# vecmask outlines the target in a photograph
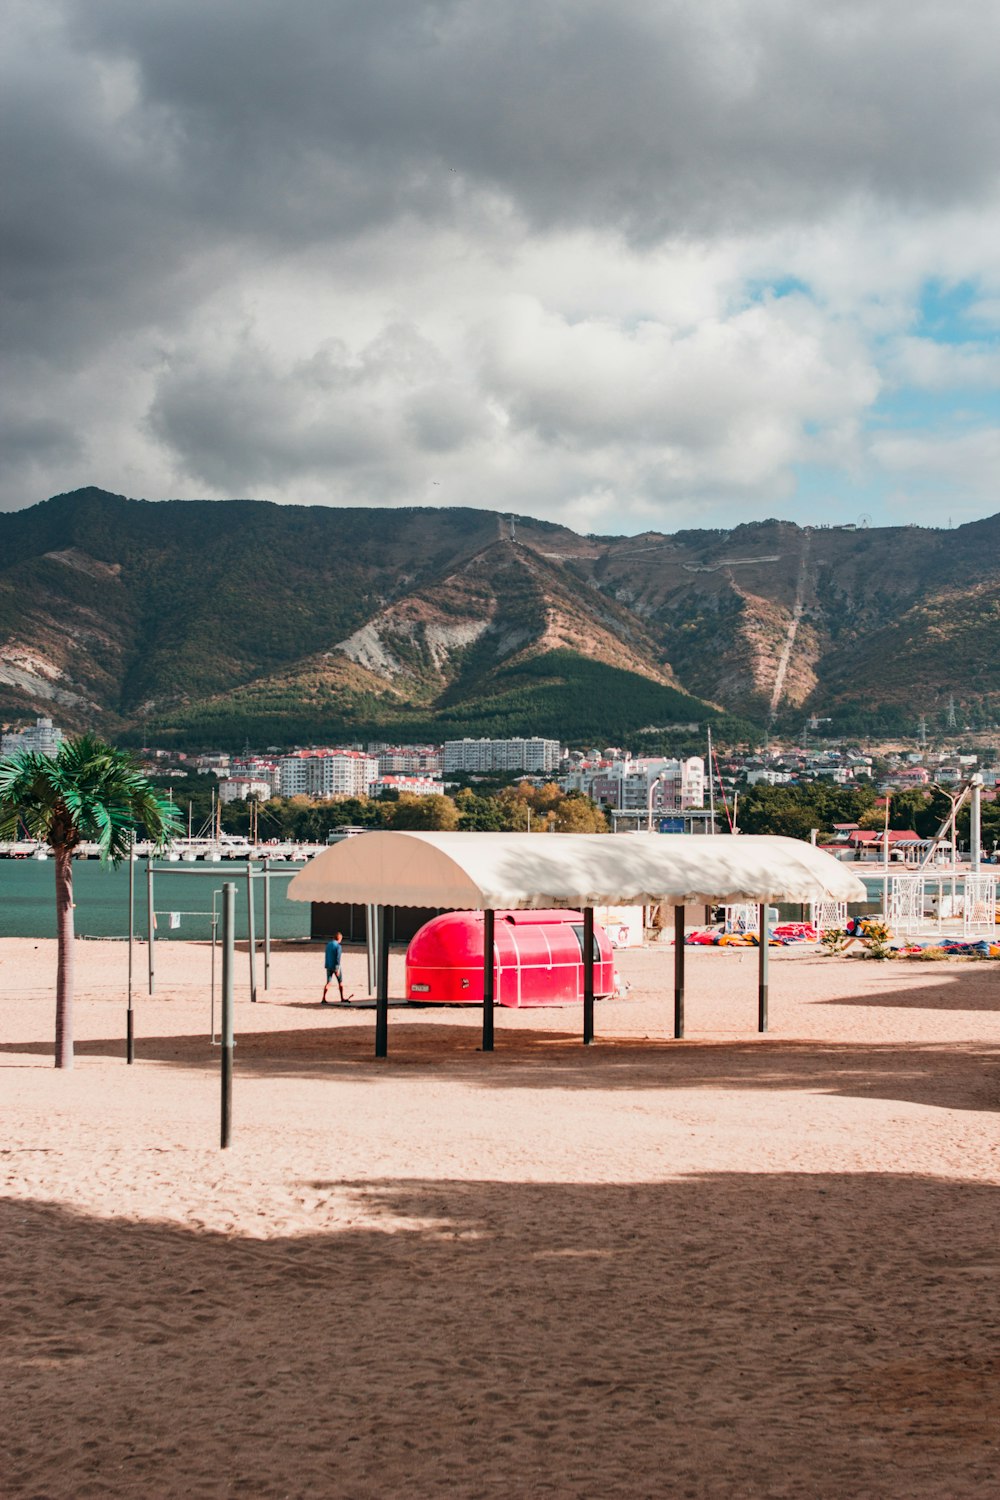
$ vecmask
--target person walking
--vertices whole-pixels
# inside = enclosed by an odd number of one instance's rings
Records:
[[[331,979],[335,977],[338,985],[341,1003],[347,1003],[349,999],[344,993],[342,967],[342,933],[338,931],[327,944],[325,958],[326,980],[321,1001],[321,1005],[329,1004],[326,997]]]

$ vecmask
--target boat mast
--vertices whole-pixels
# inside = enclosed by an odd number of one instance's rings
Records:
[[[707,730],[708,752],[708,771],[709,783],[710,833],[714,835],[716,831],[715,820],[714,780],[711,726]]]

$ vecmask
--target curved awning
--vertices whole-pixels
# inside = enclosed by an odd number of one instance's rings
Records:
[[[613,835],[378,831],[351,837],[323,851],[289,882],[288,896],[300,901],[471,909],[534,908],[660,903],[666,904],[836,900],[858,902],[868,899],[864,884],[836,858],[804,842],[784,837],[743,835],[675,836],[653,834]]]

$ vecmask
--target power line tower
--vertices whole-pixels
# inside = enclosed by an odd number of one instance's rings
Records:
[[[921,750],[925,752],[927,745],[927,722],[926,715],[921,715],[917,726],[918,740]]]
[[[950,693],[949,697],[946,716],[946,725],[949,730],[957,730],[958,726],[954,695]]]

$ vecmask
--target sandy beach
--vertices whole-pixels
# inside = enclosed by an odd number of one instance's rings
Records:
[[[392,1009],[388,1060],[373,1059],[374,1012],[361,1006],[320,1008],[322,953],[308,944],[276,949],[269,992],[249,1004],[244,953],[238,976],[233,1146],[220,1152],[218,1055],[209,1038],[209,950],[202,944],[159,944],[156,996],[144,994],[144,949],[136,950],[136,1065],[124,1064],[126,947],[117,942],[78,943],[77,1066],[67,1074],[51,1067],[55,943],[16,939],[0,942],[0,1064],[3,1068],[3,1451],[0,1491],[5,1497],[372,1496],[967,1497],[1000,1490],[1000,965],[985,963],[874,963],[785,949],[772,959],[769,1035],[756,1037],[756,954],[714,950],[688,952],[687,1039],[671,1041],[671,952],[652,949],[618,956],[632,993],[597,1005],[597,1046],[581,1047],[578,1010],[498,1011],[496,1053],[480,1054],[478,1011]],[[346,951],[347,987],[365,997],[363,952]],[[393,993],[402,993],[402,954],[392,958]]]

